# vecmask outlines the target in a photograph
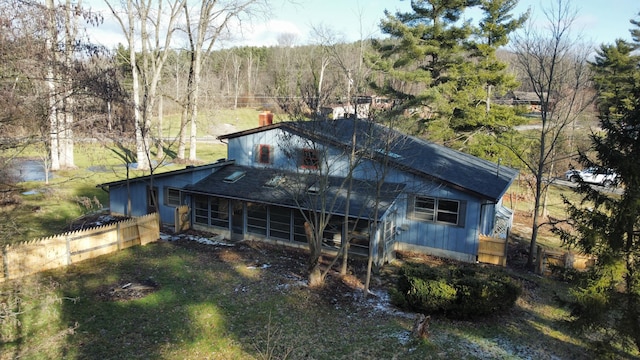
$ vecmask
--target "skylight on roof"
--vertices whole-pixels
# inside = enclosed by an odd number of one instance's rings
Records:
[[[319,184],[316,182],[307,188],[307,193],[315,195],[319,194],[321,189],[320,188]]]
[[[235,171],[230,175],[224,178],[223,181],[227,183],[234,183],[240,179],[245,176],[246,172],[244,171]]]
[[[379,148],[375,151],[382,155],[388,156],[395,159],[399,159],[402,158],[402,155],[400,155],[391,151],[386,150],[381,148]]]
[[[283,183],[285,179],[284,176],[280,175],[275,175],[275,176],[268,180],[265,184],[266,187],[274,188],[278,186]]]

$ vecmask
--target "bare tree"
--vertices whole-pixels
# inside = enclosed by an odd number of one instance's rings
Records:
[[[50,133],[51,169],[56,170],[60,169],[59,156],[59,141],[58,110],[58,92],[56,83],[55,66],[58,61],[57,49],[56,48],[58,40],[57,31],[57,25],[55,7],[53,0],[46,0],[47,36],[45,42],[47,58],[47,71],[46,80],[49,92],[49,113]]]
[[[82,0],[73,5],[71,0],[66,0],[63,7],[64,31],[63,66],[64,70],[61,75],[61,84],[63,89],[62,100],[62,109],[63,111],[59,120],[60,130],[60,134],[59,143],[61,151],[60,158],[60,165],[64,168],[75,168],[74,156],[73,135],[74,114],[76,103],[74,92],[74,78],[72,69],[74,69],[76,49],[76,43],[78,35],[78,17],[81,12]]]
[[[134,113],[136,148],[136,156],[139,170],[150,170],[151,120],[152,114],[157,98],[157,90],[164,65],[171,49],[172,38],[176,28],[175,24],[180,14],[186,0],[176,0],[166,3],[170,6],[167,12],[163,8],[164,1],[155,2],[148,0],[127,0],[122,4],[122,9],[115,8],[110,2],[106,1],[112,13],[119,23],[127,41],[129,56],[128,60],[131,68],[133,81],[132,90],[132,99],[134,107]],[[136,49],[140,45],[140,59],[137,58]]]
[[[385,182],[388,154],[403,146],[402,140],[397,133],[372,121],[364,120],[336,120],[321,119],[310,121],[301,120],[285,127],[278,140],[278,148],[290,162],[287,169],[295,169],[295,175],[281,182],[278,187],[286,197],[291,198],[295,203],[303,223],[309,251],[308,266],[308,279],[311,286],[323,284],[326,277],[340,259],[347,261],[343,254],[351,249],[350,243],[358,238],[358,249],[363,250],[367,248],[369,257],[382,255],[376,245],[379,219],[385,214],[378,211],[380,206],[388,206],[397,195],[398,185]],[[338,252],[334,255],[326,252],[328,246]],[[329,261],[322,261],[326,255]]]
[[[74,168],[74,137],[73,133],[75,117],[77,110],[77,89],[83,86],[77,79],[77,73],[83,71],[84,62],[77,55],[82,52],[95,52],[89,44],[81,38],[80,31],[84,30],[80,24],[80,18],[88,24],[97,25],[102,21],[101,16],[83,8],[82,1],[73,2],[69,0],[65,0],[64,3],[57,4],[52,0],[46,0],[44,10],[46,29],[45,47],[47,56],[45,81],[49,91],[49,113],[50,135],[49,144],[51,155],[51,170],[57,170],[61,168]],[[31,4],[35,9],[40,6]]]
[[[516,134],[506,144],[522,162],[533,177],[534,207],[531,239],[527,266],[533,268],[538,231],[541,225],[541,219],[544,197],[549,185],[544,176],[551,171],[558,159],[558,150],[562,144],[566,130],[592,101],[583,98],[589,88],[590,74],[588,63],[589,47],[582,43],[580,37],[573,36],[571,31],[577,16],[577,11],[571,7],[569,0],[556,0],[549,8],[544,10],[546,25],[542,27],[536,26],[531,19],[523,32],[513,37],[512,50],[516,56],[516,65],[524,75],[527,84],[535,93],[540,105],[541,128],[533,138],[525,139],[529,149],[524,149],[522,139]]]
[[[358,97],[366,87],[366,79],[368,75],[368,69],[364,64],[364,58],[367,47],[365,38],[371,35],[360,32],[361,39],[355,44],[359,46],[355,50],[343,42],[340,36],[327,27],[323,26],[313,26],[313,36],[321,47],[323,54],[317,95],[318,99],[318,106],[315,112],[319,113],[321,99],[326,99],[328,94],[323,94],[322,87],[325,69],[332,61],[345,80],[346,96],[347,102],[345,110],[349,111],[353,103],[354,115],[357,119],[359,114],[367,113],[366,117],[370,115],[369,111],[359,111],[359,106],[369,106],[370,104],[359,104]],[[358,154],[356,150],[357,129],[354,125],[352,137],[352,145],[349,156],[350,168],[349,180],[347,184],[347,208],[349,205],[349,199],[352,182],[351,172],[358,163]],[[343,240],[342,249],[342,257],[341,275],[347,274],[349,242],[348,238]],[[368,291],[368,283],[372,262],[372,257],[370,253],[365,293]],[[379,181],[384,181],[384,176],[380,176]],[[345,224],[348,218],[345,214]],[[360,20],[363,14],[360,13]]]
[[[266,12],[268,8],[268,0],[236,0],[230,1],[208,0],[201,0],[199,8],[190,8],[185,1],[183,5],[186,23],[184,29],[187,35],[190,55],[190,64],[189,77],[187,82],[186,109],[186,118],[182,118],[181,131],[186,128],[186,124],[190,122],[190,146],[189,161],[196,161],[196,143],[197,121],[200,91],[201,73],[203,62],[210,54],[221,37],[228,35],[231,30],[230,26],[239,24],[257,14]],[[183,143],[186,135],[181,135],[181,144]],[[185,155],[179,153],[178,158],[183,159]],[[196,22],[192,21],[195,16],[198,20]],[[236,102],[237,100],[237,86],[236,88]],[[237,23],[233,24],[234,19]]]

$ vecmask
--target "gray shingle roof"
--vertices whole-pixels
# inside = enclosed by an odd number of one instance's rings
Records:
[[[294,208],[304,208],[321,210],[319,203],[320,197],[308,194],[306,190],[318,180],[316,176],[281,171],[274,169],[253,168],[236,165],[228,165],[197,183],[183,188],[187,192],[210,195],[233,199],[263,203]],[[374,182],[354,181],[350,199],[349,215],[354,217],[367,218],[373,218],[375,186]],[[344,215],[346,200],[346,187],[343,183],[343,178],[332,177],[328,179],[329,185],[324,193],[328,203],[323,207],[333,214]],[[383,215],[404,187],[404,184],[383,183],[379,206],[379,217]],[[270,187],[265,185],[276,176],[281,176],[287,182],[278,187]],[[244,175],[234,182],[225,182],[225,178],[238,171],[244,172]],[[335,203],[331,200],[336,199]]]
[[[354,119],[341,119],[339,120],[327,120],[277,123],[266,127],[253,129],[220,137],[221,139],[238,137],[246,134],[279,127],[299,134],[319,142],[348,148],[355,128],[357,135],[357,144],[363,149],[368,149],[373,157],[379,161],[388,160],[390,165],[419,176],[433,180],[485,199],[498,202],[518,174],[517,170],[498,164],[415,137],[406,135],[368,120]]]
[[[96,185],[96,187],[113,187],[126,184],[127,182],[136,181],[146,181],[152,178],[159,179],[167,177],[170,177],[181,174],[198,172],[199,171],[205,171],[210,169],[213,171],[214,168],[223,166],[234,163],[233,161],[228,161],[224,159],[220,159],[214,163],[196,166],[189,165],[184,168],[175,170],[157,173],[152,175],[148,175],[131,178],[128,180],[126,179],[113,181]]]

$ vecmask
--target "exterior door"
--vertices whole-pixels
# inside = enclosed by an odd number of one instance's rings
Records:
[[[242,201],[232,200],[231,203],[232,208],[231,221],[231,240],[242,240],[244,237],[244,207]]]

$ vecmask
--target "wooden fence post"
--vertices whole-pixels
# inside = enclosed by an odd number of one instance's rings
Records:
[[[68,233],[66,235],[65,233],[66,252],[66,264],[67,266],[71,264],[71,250],[70,241]]]
[[[121,243],[122,239],[121,234],[120,222],[116,223],[116,228],[117,250],[120,251],[121,249]]]

